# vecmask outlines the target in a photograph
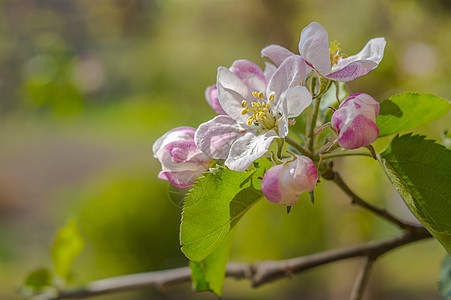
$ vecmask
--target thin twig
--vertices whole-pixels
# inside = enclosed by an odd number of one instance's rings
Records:
[[[321,253],[286,260],[274,261],[265,261],[255,264],[233,263],[228,263],[225,276],[238,279],[247,279],[251,281],[253,287],[257,287],[272,281],[278,280],[306,270],[333,262],[350,258],[363,256],[378,257],[389,251],[409,243],[432,237],[424,227],[416,226],[405,232],[397,236],[377,241],[368,242],[364,244],[340,249],[332,250]],[[189,267],[180,268],[128,275],[109,278],[89,283],[83,287],[77,289],[61,291],[58,296],[52,299],[75,298],[85,298],[103,294],[135,289],[152,287],[157,288],[165,288],[191,280]]]
[[[365,263],[360,272],[355,282],[349,299],[352,300],[361,300],[363,297],[365,290],[369,277],[369,275],[376,258],[368,256],[366,259]]]
[[[352,201],[352,204],[356,204],[367,209],[368,210],[382,218],[396,225],[404,230],[410,230],[414,225],[408,223],[401,220],[394,216],[385,209],[381,209],[368,203],[354,193],[344,181],[341,177],[337,172],[333,171],[327,178],[327,176],[324,178],[331,180],[344,191],[347,195],[351,197]]]

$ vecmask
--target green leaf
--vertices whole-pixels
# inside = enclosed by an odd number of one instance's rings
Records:
[[[442,262],[440,274],[439,276],[438,289],[441,295],[444,299],[451,299],[451,259],[447,254]]]
[[[50,271],[46,268],[41,268],[31,272],[27,277],[24,282],[24,285],[28,286],[34,289],[39,290],[45,287],[53,285],[52,284],[52,275]]]
[[[51,250],[52,258],[54,265],[56,273],[67,281],[69,279],[71,267],[74,260],[81,252],[84,247],[84,241],[77,221],[74,219],[68,222],[67,222],[65,226],[60,229],[57,234]]]
[[[446,100],[432,94],[414,93],[404,93],[395,95],[380,103],[380,112],[376,119],[376,122],[380,130],[379,137],[380,137],[405,131],[430,122],[440,118],[446,115],[450,107],[450,103]]]
[[[218,245],[216,249],[200,262],[192,261],[190,262],[191,274],[192,280],[197,291],[213,291],[217,296],[221,296],[222,288],[225,276],[226,266],[235,230],[232,230],[222,242]]]
[[[266,170],[271,166],[267,159],[260,159],[257,164],[257,169],[242,172],[232,171],[225,167],[221,166],[204,174],[204,177],[199,178],[185,199],[182,215],[182,220],[180,232],[180,239],[183,253],[192,261],[201,261],[214,251],[215,249],[233,228],[248,209],[262,197],[262,193],[260,192],[261,178]]]
[[[416,217],[444,247],[450,255],[451,251],[451,151],[443,146],[431,140],[426,140],[424,136],[407,134],[406,135],[394,137],[390,144],[384,152],[380,154],[380,161],[388,177],[394,186],[398,191],[406,204]]]

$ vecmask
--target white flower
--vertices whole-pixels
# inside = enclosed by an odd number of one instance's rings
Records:
[[[349,57],[341,53],[340,44],[336,41],[329,44],[327,31],[317,22],[313,22],[303,29],[300,36],[299,49],[299,53],[309,66],[328,79],[345,82],[351,81],[366,74],[370,71],[377,67],[382,60],[386,43],[384,38],[375,38],[370,40],[358,54]],[[262,50],[262,56],[269,57],[277,66],[288,57],[295,55],[294,53],[278,45],[270,45]]]
[[[225,163],[231,170],[243,171],[254,161],[265,153],[275,138],[284,138],[288,133],[288,119],[298,116],[305,108],[311,104],[312,98],[308,90],[300,85],[303,81],[306,74],[306,64],[300,56],[292,56],[283,61],[271,77],[267,85],[251,86],[237,75],[226,68],[222,67],[218,69],[217,83],[218,93],[218,100],[226,115],[220,115],[209,121],[200,125],[195,134],[195,141],[198,147],[210,157],[218,159],[226,159]]]

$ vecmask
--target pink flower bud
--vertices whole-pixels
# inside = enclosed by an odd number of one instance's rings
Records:
[[[312,192],[318,180],[317,168],[311,159],[305,156],[298,156],[296,160],[271,167],[265,174],[262,181],[262,191],[265,196],[270,202],[284,206],[290,206],[297,202],[300,194],[304,191]]]
[[[376,124],[376,117],[379,112],[379,103],[370,96],[366,94],[361,93],[348,96],[340,105],[338,109],[334,113],[331,119],[332,127],[338,132],[338,144],[342,147],[348,149],[355,149],[369,145],[377,139],[379,133],[379,129]]]
[[[202,173],[208,171],[210,165],[213,160],[197,148],[194,142],[194,137],[195,129],[190,127],[179,127],[169,131],[161,137],[154,143],[153,148],[154,157],[158,159],[162,166],[162,170],[158,176],[161,179],[168,180],[175,188],[188,188],[193,184],[196,178],[202,175]]]

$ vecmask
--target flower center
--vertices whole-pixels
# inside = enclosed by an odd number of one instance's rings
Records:
[[[267,100],[262,92],[253,92],[252,94],[256,101],[251,102],[251,106],[247,106],[247,101],[243,99],[241,105],[244,109],[240,113],[244,115],[249,113],[253,114],[247,119],[247,123],[250,127],[253,124],[261,127],[268,130],[276,127],[276,119],[273,115],[271,111],[272,102],[274,101],[274,96],[272,93]]]
[[[348,56],[342,53],[340,53],[341,51],[340,47],[339,49],[340,43],[336,41],[333,42],[330,42],[330,52],[329,50],[330,55],[331,67],[332,67],[336,64],[337,64],[340,57],[345,58],[349,57]]]

